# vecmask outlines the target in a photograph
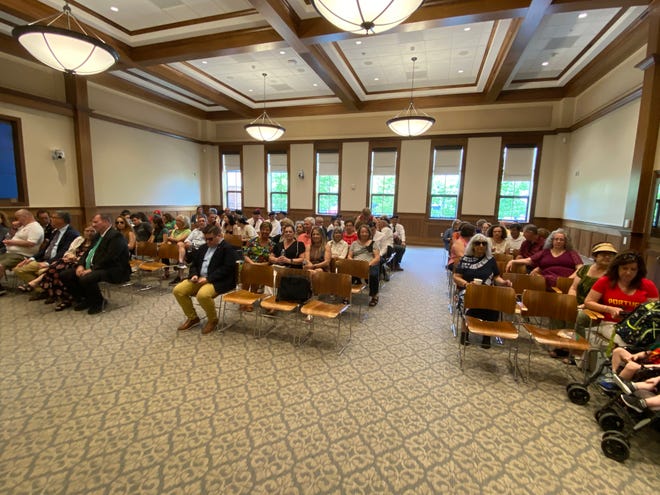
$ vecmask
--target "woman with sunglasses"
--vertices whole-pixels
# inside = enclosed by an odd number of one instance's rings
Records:
[[[453,278],[459,290],[459,297],[462,302],[466,286],[476,280],[486,285],[512,286],[511,281],[503,279],[500,275],[496,261],[492,254],[488,238],[482,234],[475,234],[470,240],[467,245],[464,256],[457,262]],[[475,308],[471,308],[465,314],[487,321],[497,321],[500,314],[496,311]],[[469,342],[467,330],[463,328],[460,338],[461,345],[465,345]],[[484,336],[482,342],[482,347],[490,348],[490,337]]]
[[[131,254],[135,254],[136,243],[137,245],[136,236],[132,227],[126,218],[122,216],[118,216],[115,221],[115,228],[123,235],[127,242],[129,251]]]

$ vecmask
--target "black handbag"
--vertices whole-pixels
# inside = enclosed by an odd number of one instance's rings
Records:
[[[286,301],[302,303],[310,299],[312,295],[311,284],[308,278],[294,276],[285,276],[281,279],[276,301]]]

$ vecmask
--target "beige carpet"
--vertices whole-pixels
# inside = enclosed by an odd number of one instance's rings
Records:
[[[566,379],[559,364],[539,354],[533,359],[530,383],[514,383],[501,349],[469,348],[466,373],[457,367],[457,345],[449,329],[445,280],[439,248],[409,248],[404,261],[405,270],[383,286],[379,303],[354,330],[353,340],[340,357],[333,348],[330,334],[320,333],[300,348],[292,346],[287,329],[276,329],[268,338],[253,339],[251,329],[237,325],[223,334],[200,335],[199,328],[179,334],[174,330],[183,317],[170,294],[134,294],[132,288],[113,293],[110,312],[94,316],[69,311],[61,313],[13,292],[0,299],[1,328],[0,333],[0,492],[4,494],[228,494],[413,493],[579,494],[656,493],[660,484],[660,434],[648,428],[633,438],[631,456],[623,465],[604,457],[600,447],[601,432],[592,415],[605,399],[594,387],[590,404],[578,407],[566,400]]]

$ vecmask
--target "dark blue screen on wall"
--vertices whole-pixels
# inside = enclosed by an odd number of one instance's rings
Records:
[[[18,187],[16,169],[16,161],[14,143],[14,129],[11,123],[4,121],[0,121],[0,199],[14,199],[18,198]]]

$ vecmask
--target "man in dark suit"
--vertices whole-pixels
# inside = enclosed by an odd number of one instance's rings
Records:
[[[33,300],[41,299],[45,294],[38,285],[34,286],[29,283],[35,279],[46,270],[51,262],[62,258],[73,241],[80,236],[79,232],[70,226],[70,216],[68,212],[62,211],[57,211],[50,216],[50,221],[53,228],[50,239],[37,254],[20,262],[14,269],[14,273],[26,283],[18,287],[20,290],[29,291],[35,290],[38,294],[33,295],[30,299]]]
[[[104,300],[97,283],[104,281],[117,284],[128,281],[131,273],[129,262],[129,254],[127,242],[122,234],[112,227],[113,217],[107,214],[96,214],[92,220],[92,226],[96,231],[98,235],[94,240],[90,249],[82,255],[77,266],[62,272],[61,279],[73,296],[76,303],[74,307],[76,311],[87,309],[89,314],[97,314],[103,310]]]
[[[204,230],[206,245],[195,251],[189,271],[189,278],[177,284],[172,293],[188,319],[178,327],[179,331],[187,330],[201,322],[195,310],[192,301],[192,297],[196,297],[208,319],[201,333],[206,334],[215,330],[218,323],[218,317],[214,302],[214,298],[235,288],[236,282],[236,256],[234,248],[224,241],[219,227],[215,225],[208,225]]]

